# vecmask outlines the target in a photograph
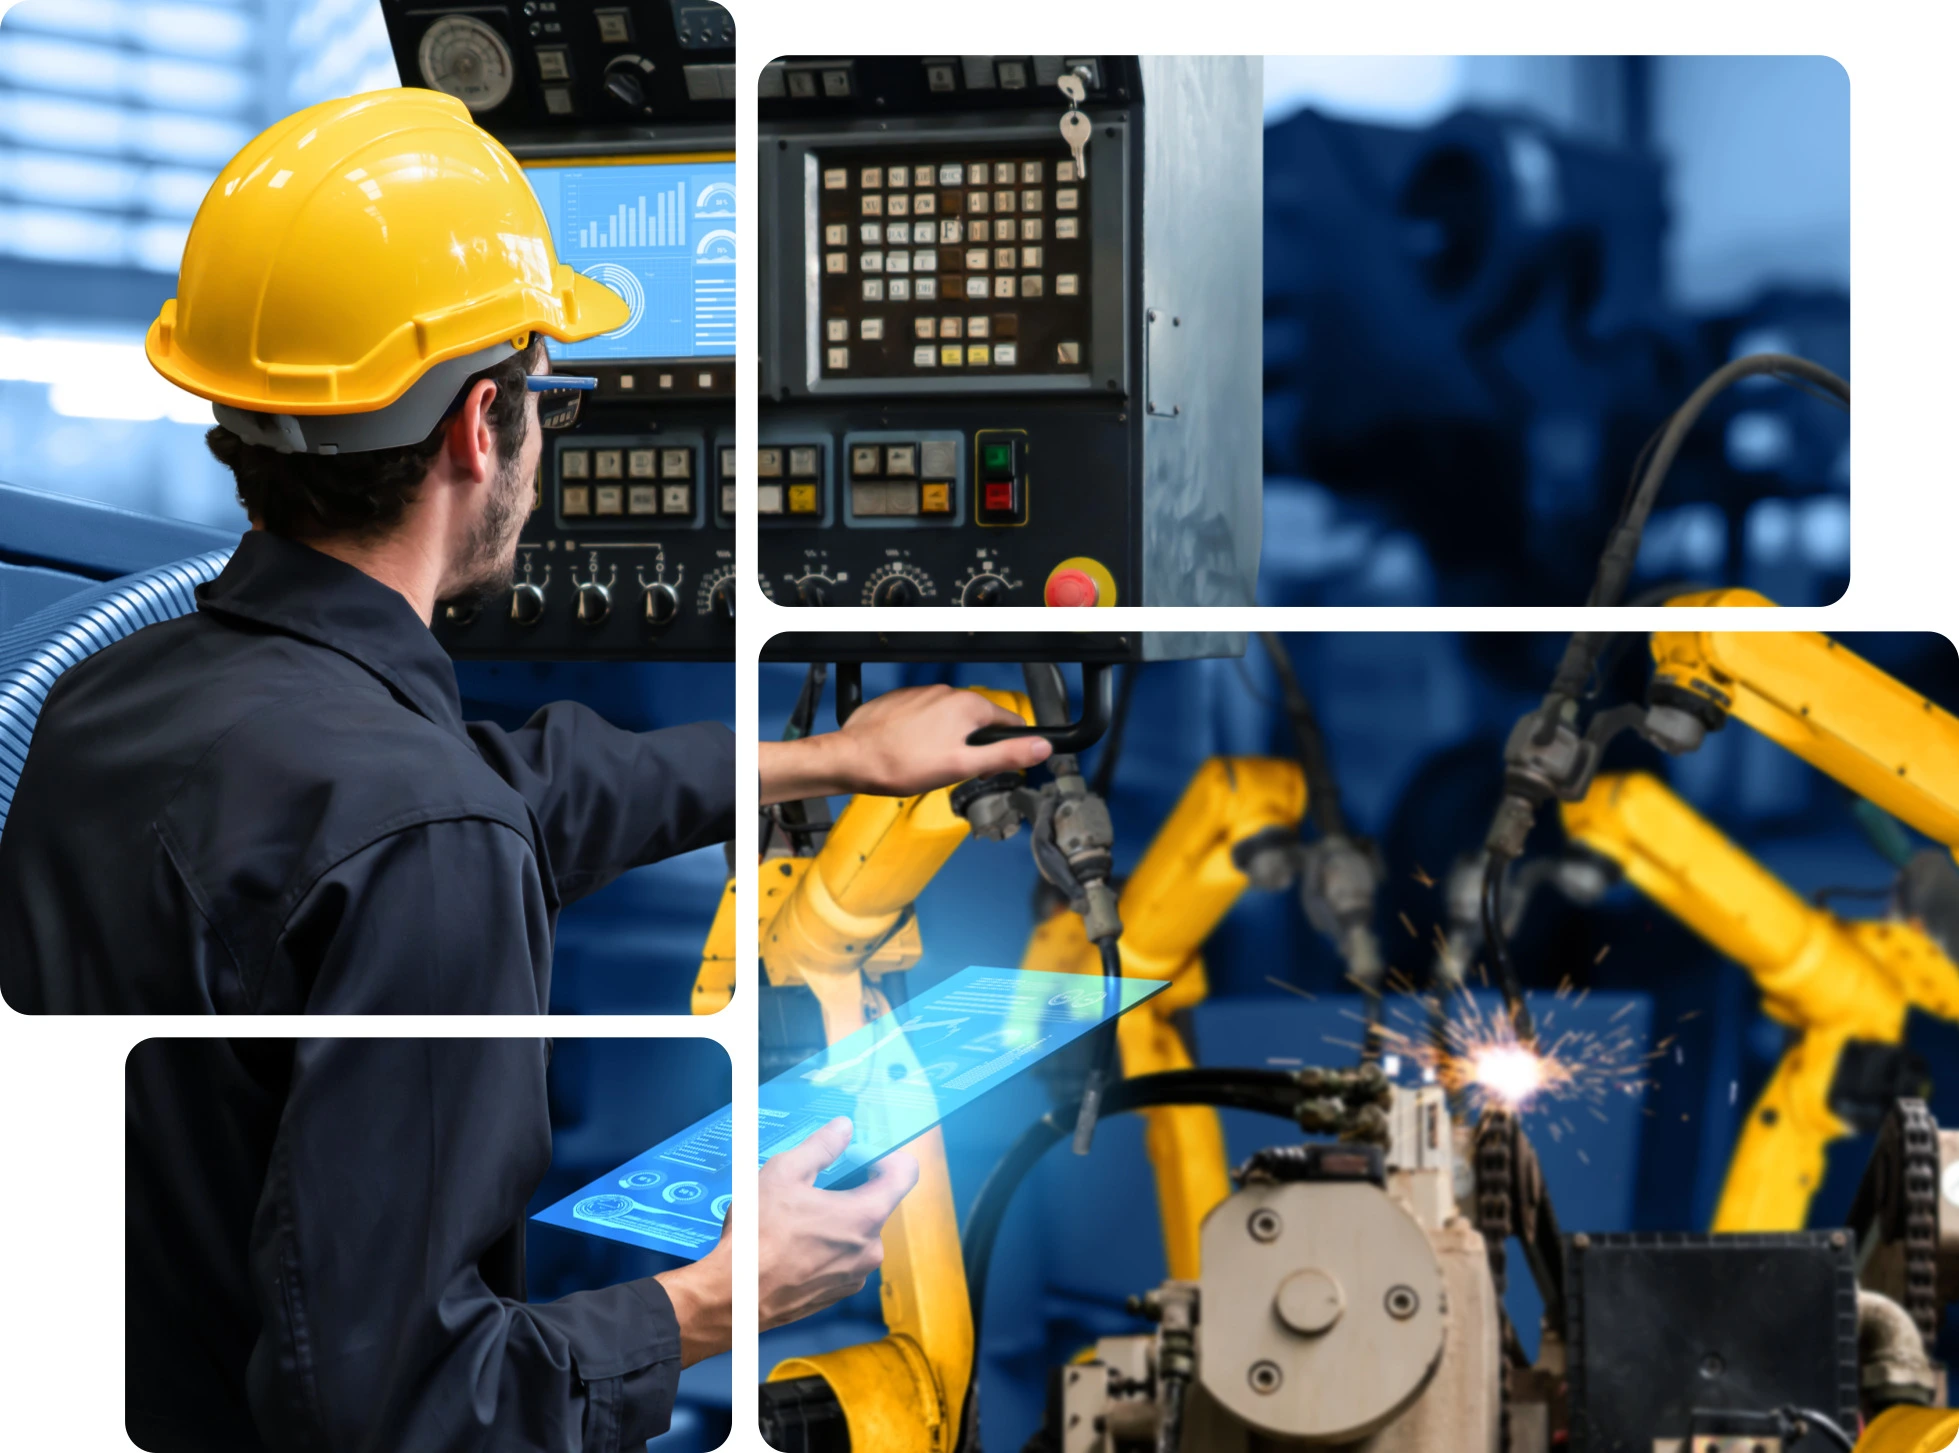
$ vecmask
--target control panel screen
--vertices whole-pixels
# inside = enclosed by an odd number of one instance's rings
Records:
[[[733,160],[635,161],[584,161],[563,165],[529,161],[525,170],[549,223],[559,260],[619,293],[632,309],[628,322],[618,330],[576,344],[550,344],[554,359],[596,361],[730,357],[735,351],[736,197]]]
[[[944,149],[824,156],[813,161],[817,235],[809,239],[817,291],[817,360],[820,378],[941,378],[1080,374],[1089,367],[1091,241],[1086,189],[1066,148],[1020,146],[967,154]]]
[[[853,1121],[853,1140],[841,1156],[816,1176],[818,1187],[833,1188],[1015,1075],[1167,987],[1167,982],[1121,978],[1111,989],[1101,977],[973,966],[961,971],[758,1088],[760,1161],[792,1148],[838,1115]],[[721,1111],[653,1148],[535,1216],[541,1221],[682,1256],[698,1257],[713,1247],[730,1202],[730,1111]]]

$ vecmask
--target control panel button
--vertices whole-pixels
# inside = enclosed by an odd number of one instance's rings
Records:
[[[893,476],[912,476],[916,474],[916,445],[892,445],[886,451],[886,474]]]
[[[624,490],[622,486],[614,485],[602,485],[595,488],[595,513],[600,516],[617,516],[622,514],[624,509]]]
[[[976,437],[978,476],[977,520],[981,525],[1008,526],[1026,524],[1028,517],[1028,491],[1023,438],[1015,433],[983,432]]]
[[[784,507],[784,492],[781,484],[763,484],[758,486],[757,495],[757,514],[773,516],[782,514]]]
[[[790,514],[815,515],[818,511],[817,488],[815,484],[790,484],[788,492],[789,510]]]
[[[560,455],[560,474],[563,479],[585,479],[590,477],[590,468],[591,460],[590,451],[579,449],[565,449]]]
[[[958,440],[925,440],[920,447],[920,465],[922,474],[928,478],[949,478],[957,473],[959,444]]]
[[[660,451],[660,475],[663,480],[682,479],[691,479],[693,475],[693,451],[688,448],[669,448]]]
[[[628,452],[628,474],[634,478],[652,478],[655,473],[655,451],[651,449],[633,449]]]
[[[878,476],[882,471],[882,449],[876,445],[858,445],[851,448],[851,471],[854,476]]]
[[[659,510],[657,488],[649,485],[635,485],[628,490],[627,510],[629,514],[637,516],[658,514]]]
[[[995,481],[982,483],[983,509],[986,513],[1011,515],[1014,511],[1014,501],[1015,487],[1012,481]]]
[[[758,477],[764,479],[780,479],[784,472],[784,452],[781,448],[763,447],[757,451],[757,469]]]
[[[1081,570],[1067,569],[1056,572],[1047,583],[1045,593],[1045,604],[1051,607],[1093,607],[1099,602],[1099,589],[1093,578]]]
[[[688,484],[669,484],[661,487],[661,513],[671,516],[691,516],[693,512],[692,487]]]
[[[591,491],[589,486],[581,485],[564,485],[561,492],[561,503],[562,513],[566,516],[589,516],[591,512]]]
[[[623,475],[623,451],[616,449],[602,449],[594,451],[594,476],[600,479],[620,479]]]
[[[796,447],[789,450],[789,470],[791,477],[804,478],[814,477],[818,472],[818,450],[814,447]]]
[[[921,512],[925,514],[943,515],[951,512],[950,485],[945,483],[926,483],[921,488]]]

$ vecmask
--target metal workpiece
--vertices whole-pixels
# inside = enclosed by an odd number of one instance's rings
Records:
[[[1213,1212],[1204,1224],[1200,1294],[1206,1308],[1234,1308],[1238,1314],[1206,1318],[1199,1375],[1206,1393],[1237,1419],[1263,1435],[1322,1443],[1350,1442],[1380,1431],[1421,1397],[1442,1357],[1446,1322],[1443,1270],[1425,1232],[1410,1213],[1364,1181],[1252,1183]],[[1265,1212],[1278,1220],[1277,1233],[1263,1237],[1254,1223]]]
[[[1141,604],[1242,607],[1254,604],[1262,525],[1263,354],[1251,344],[1263,331],[1263,167],[1262,58],[1255,56],[1141,57],[1148,112],[1142,151],[1143,456]]]

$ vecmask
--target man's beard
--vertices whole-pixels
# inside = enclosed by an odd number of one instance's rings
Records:
[[[520,472],[518,459],[500,461],[493,490],[484,512],[470,533],[459,571],[462,580],[450,598],[480,604],[508,591],[513,587],[516,558],[516,544],[531,496],[531,484]]]

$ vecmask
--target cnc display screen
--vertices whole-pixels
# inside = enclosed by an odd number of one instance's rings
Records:
[[[527,164],[526,174],[547,218],[559,260],[611,288],[627,301],[632,314],[622,329],[574,344],[549,343],[553,359],[597,361],[726,357],[735,352],[735,251],[736,201],[733,161],[646,161],[613,163]]]
[[[1119,980],[1111,994],[1100,976],[978,967],[964,969],[758,1089],[759,1161],[789,1150],[840,1114],[853,1121],[853,1139],[843,1155],[816,1176],[818,1187],[834,1187],[910,1141],[996,1086],[1167,987],[1165,981]],[[651,1149],[535,1216],[540,1221],[689,1258],[701,1256],[715,1245],[732,1195],[730,1111],[721,1111]]]

